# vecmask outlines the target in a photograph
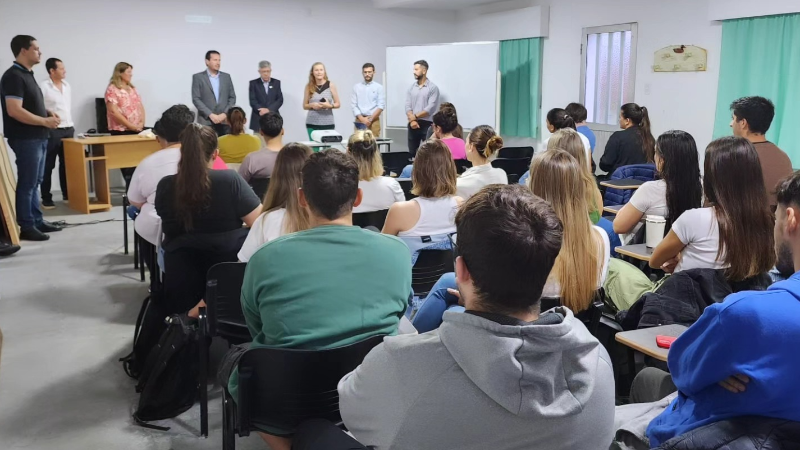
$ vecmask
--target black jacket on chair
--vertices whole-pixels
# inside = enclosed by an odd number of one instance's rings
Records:
[[[249,90],[249,101],[252,109],[251,114],[250,129],[257,133],[260,131],[259,121],[260,115],[258,110],[261,108],[267,108],[271,112],[279,113],[279,110],[283,103],[283,98],[280,80],[273,78],[268,82],[268,94],[261,77],[250,81]]]
[[[786,420],[752,416],[744,416],[711,424],[696,429],[671,439],[660,446],[657,450],[800,450],[800,423]]]
[[[689,269],[672,275],[654,292],[644,294],[627,312],[621,312],[617,317],[624,330],[631,330],[673,324],[689,326],[696,322],[708,305],[721,302],[730,294],[746,290],[765,290],[771,283],[767,273],[740,282],[732,283],[725,279],[725,269]]]

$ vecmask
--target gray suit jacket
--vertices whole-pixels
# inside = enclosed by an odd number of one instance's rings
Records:
[[[204,125],[211,125],[212,123],[208,118],[210,114],[219,114],[226,113],[229,108],[235,106],[236,102],[236,97],[232,81],[230,75],[223,72],[219,72],[219,78],[220,82],[219,91],[219,103],[216,99],[206,70],[193,75],[192,84],[192,102],[198,111],[197,118],[197,122]]]

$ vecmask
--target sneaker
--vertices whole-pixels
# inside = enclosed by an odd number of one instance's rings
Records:
[[[47,221],[43,221],[41,224],[36,226],[36,228],[40,231],[44,233],[57,232],[62,230],[62,227],[59,226],[54,224]]]
[[[13,254],[20,250],[20,246],[0,241],[0,257],[8,256]]]
[[[34,241],[45,241],[51,239],[48,235],[39,230],[35,227],[31,227],[33,228],[24,229],[20,231],[20,236],[19,236],[21,240]]]
[[[41,205],[42,209],[49,210],[55,209],[55,205],[52,199],[43,200],[41,201]]]

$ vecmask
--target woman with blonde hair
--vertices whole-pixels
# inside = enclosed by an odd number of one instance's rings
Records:
[[[394,203],[405,201],[404,193],[396,179],[383,176],[384,171],[382,159],[373,133],[369,130],[358,130],[350,138],[347,145],[347,151],[355,160],[359,168],[359,187],[362,192],[362,202],[353,209],[353,213],[359,213],[386,210]]]
[[[418,150],[412,172],[412,194],[419,196],[413,200],[394,203],[389,210],[382,233],[402,237],[414,252],[420,238],[427,238],[438,235],[444,235],[455,232],[454,216],[457,209],[464,200],[456,195],[456,168],[449,149],[441,140],[432,140],[424,143]]]
[[[581,137],[579,133],[570,128],[565,128],[557,131],[552,135],[548,142],[547,150],[558,149],[565,151],[575,158],[581,168],[581,177],[585,186],[586,201],[590,218],[592,224],[597,224],[601,217],[601,212],[603,204],[602,194],[597,186],[596,180],[591,172],[591,164],[588,160]]]
[[[310,228],[309,216],[306,209],[300,206],[298,193],[302,182],[301,175],[302,167],[313,152],[309,147],[298,143],[290,143],[283,147],[278,154],[270,181],[269,187],[263,199],[262,208],[263,213],[255,220],[241,249],[238,254],[238,259],[243,262],[247,262],[258,249],[266,243],[283,235],[305,230]]]
[[[504,170],[492,167],[490,160],[503,146],[503,139],[497,134],[493,128],[487,125],[481,125],[472,129],[467,137],[465,149],[467,159],[472,163],[472,167],[466,170],[457,180],[457,195],[466,200],[485,186],[491,184],[508,184],[508,177]]]
[[[133,66],[125,62],[118,62],[115,67],[104,95],[107,113],[107,123],[110,134],[115,135],[130,135],[137,134],[144,129],[145,119],[145,110],[137,90],[131,82]],[[127,186],[129,186],[135,167],[120,169]]]
[[[312,65],[309,75],[309,79],[304,92],[303,109],[308,111],[306,122],[307,129],[310,139],[312,131],[319,130],[331,130],[335,129],[333,110],[340,108],[340,103],[336,85],[329,81],[324,63],[317,62]]]
[[[232,164],[240,165],[247,155],[260,149],[261,147],[261,140],[257,136],[249,134],[245,132],[245,127],[247,123],[246,113],[241,107],[235,106],[227,110],[227,122],[231,130],[230,134],[219,137],[220,158],[233,169],[235,168],[230,166]]]
[[[586,187],[582,167],[578,160],[564,150],[548,150],[533,157],[529,181],[529,186],[534,194],[549,202],[564,226],[562,247],[541,297],[559,297],[562,305],[569,308],[576,314],[589,308],[597,290],[602,286],[607,274],[610,251],[610,242],[604,229],[592,225],[587,214]]]

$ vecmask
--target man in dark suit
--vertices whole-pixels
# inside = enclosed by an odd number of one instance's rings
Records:
[[[230,134],[230,129],[226,122],[227,116],[226,112],[236,104],[236,96],[230,75],[220,71],[221,61],[220,53],[213,50],[206,52],[205,61],[207,70],[193,75],[192,84],[192,101],[198,111],[197,122],[203,125],[212,126],[219,136]]]
[[[249,92],[250,105],[252,109],[251,116],[250,127],[257,135],[260,129],[259,124],[259,118],[264,115],[270,112],[279,113],[279,109],[283,103],[283,98],[281,87],[280,80],[271,77],[271,62],[262,60],[259,64],[259,71],[260,77],[254,80],[250,81]]]

